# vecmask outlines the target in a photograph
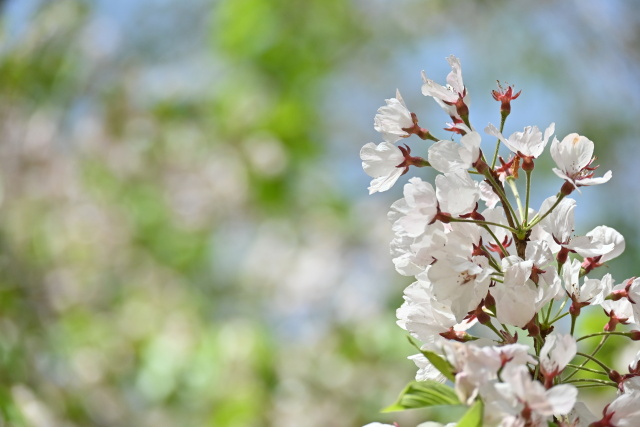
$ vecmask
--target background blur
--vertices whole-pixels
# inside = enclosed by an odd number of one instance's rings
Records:
[[[505,133],[555,122],[558,137],[576,131],[594,140],[602,169],[615,172],[611,183],[578,193],[577,234],[603,223],[619,229],[627,239],[627,252],[607,269],[620,281],[638,273],[640,150],[640,3],[617,0],[542,1],[296,0],[6,0],[1,2],[0,87],[0,412],[6,426],[358,426],[373,421],[399,421],[402,427],[412,426],[426,413],[378,414],[416,373],[406,356],[414,353],[394,319],[408,280],[395,274],[388,252],[387,207],[400,196],[405,177],[389,192],[367,197],[368,177],[362,172],[358,153],[364,143],[382,141],[371,125],[377,108],[399,88],[422,125],[441,135],[447,117],[433,101],[420,95],[420,71],[443,83],[449,68],[444,58],[452,53],[461,58],[465,80],[472,96],[471,121],[478,129],[499,121],[499,105],[489,97],[497,78],[524,91],[514,105]],[[534,207],[562,184],[547,173],[549,154],[536,170]],[[606,320],[596,312],[592,322],[600,329]],[[425,142],[409,140],[417,156]]]

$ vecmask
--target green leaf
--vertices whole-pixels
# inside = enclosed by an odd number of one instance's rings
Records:
[[[465,414],[456,425],[458,427],[482,427],[483,415],[483,404],[481,400],[477,400],[474,404]]]
[[[383,410],[382,412],[391,412],[442,405],[459,405],[461,404],[454,390],[448,386],[432,380],[426,381],[415,381],[409,384],[401,393],[396,402]]]
[[[421,352],[437,370],[443,374],[447,379],[451,381],[455,381],[455,374],[452,368],[448,362],[440,356],[433,352],[426,350],[421,349],[409,335],[408,338],[409,342]]]
[[[420,350],[423,355],[429,360],[429,362],[449,380],[455,382],[455,375],[449,363],[444,359],[440,356],[433,352],[425,350]]]

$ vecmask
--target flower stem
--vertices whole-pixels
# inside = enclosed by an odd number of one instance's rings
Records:
[[[480,226],[486,226],[490,225],[504,228],[509,231],[513,233],[517,231],[515,229],[505,225],[493,222],[481,220],[474,220],[459,218],[450,218],[451,223],[452,222],[459,222],[474,223],[479,225]]]
[[[522,204],[517,187],[515,180],[513,177],[507,177],[506,180],[507,181],[516,200],[517,205],[520,219],[523,223],[524,225],[524,213]]]
[[[556,322],[566,316],[570,314],[569,312],[565,312],[565,313],[554,318],[550,323],[551,324],[555,323]]]
[[[576,369],[582,370],[585,371],[607,376],[608,375],[606,372],[589,368],[584,367],[584,366],[572,364],[568,363],[566,366]]]
[[[496,144],[495,150],[491,166],[491,169],[494,169],[496,164],[499,152],[500,143],[501,143],[500,139],[498,137]],[[506,120],[507,115],[502,115],[501,120],[500,129],[500,133],[504,132],[503,131]]]
[[[506,215],[509,224],[515,231],[516,227],[513,217],[515,219],[515,212],[512,207],[508,200],[504,189],[500,183],[496,181],[491,171],[487,171],[484,175],[491,186],[499,197]]]
[[[577,352],[576,355],[582,356],[592,361],[597,364],[605,370],[607,374],[612,370],[603,363],[596,358],[591,355],[585,353],[579,352]],[[583,366],[585,365],[580,365]]]
[[[494,240],[501,250],[504,255],[506,256],[510,255],[508,253],[500,241],[497,237],[488,226],[489,225],[483,225],[482,227],[491,235]]]
[[[545,318],[545,324],[548,325],[549,325],[549,321],[551,314],[552,309],[554,302],[553,298],[549,303],[548,309]]]
[[[617,388],[617,384],[615,382],[595,379],[573,379],[575,380],[567,381],[562,382],[566,384],[569,383],[575,383],[588,382],[596,384],[600,386],[611,386]]]
[[[601,341],[591,353],[592,354],[588,357],[592,359],[594,355],[600,350],[607,340],[610,335],[604,335]],[[573,377],[578,371],[577,369],[570,374],[564,379],[567,380]],[[586,359],[578,366],[583,367],[588,363],[589,359]],[[611,370],[607,370],[608,373]],[[576,353],[579,354],[581,353]]]
[[[539,217],[534,218],[534,219],[531,224],[530,224],[525,228],[528,230],[532,229],[533,227],[539,223],[553,211],[558,205],[565,196],[564,194],[560,193],[558,193],[557,198],[555,202],[546,213]]]
[[[504,342],[504,337],[492,323],[491,321],[487,322],[489,323],[483,324],[492,330],[500,339],[501,342]]]
[[[613,331],[603,331],[605,332],[600,332],[587,335],[581,337],[575,340],[578,341],[576,342],[589,338],[599,336],[603,336],[617,335],[629,337],[629,333],[625,332]]]
[[[531,170],[527,170],[526,173],[526,185],[525,204],[525,208],[523,226],[527,228],[528,216],[530,203],[530,199],[531,177]]]

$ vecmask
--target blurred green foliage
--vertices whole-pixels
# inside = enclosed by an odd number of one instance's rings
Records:
[[[210,53],[224,67],[210,89],[191,97],[164,95],[153,98],[144,94],[145,74],[153,65],[135,57],[117,61],[101,54],[91,26],[93,10],[84,3],[69,0],[42,4],[23,33],[11,39],[8,34],[0,63],[2,104],[2,266],[0,336],[3,363],[0,407],[6,425],[149,425],[236,426],[364,423],[382,404],[379,392],[366,396],[357,391],[363,378],[376,385],[394,373],[371,377],[383,354],[403,356],[389,341],[371,338],[394,329],[392,317],[377,331],[383,319],[372,321],[364,338],[338,323],[310,341],[275,335],[269,299],[273,284],[245,277],[243,258],[235,260],[232,275],[218,275],[219,261],[211,259],[227,249],[244,229],[250,236],[242,250],[249,250],[263,220],[281,217],[294,235],[329,221],[342,221],[346,214],[341,195],[300,196],[310,190],[302,175],[317,161],[325,136],[317,103],[323,77],[366,37],[353,7],[341,1],[312,1],[299,5],[258,0],[218,2],[212,10]],[[345,376],[337,386],[328,380],[336,370]],[[389,391],[389,399],[404,380],[399,377]],[[300,217],[316,215],[316,226]]]

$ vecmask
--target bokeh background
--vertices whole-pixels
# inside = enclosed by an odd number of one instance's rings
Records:
[[[408,279],[395,274],[388,252],[387,207],[401,195],[401,183],[387,193],[368,196],[358,153],[364,143],[381,141],[371,124],[376,111],[399,88],[422,125],[441,135],[447,118],[437,105],[420,94],[420,71],[441,82],[449,71],[444,58],[452,53],[461,58],[465,80],[472,96],[471,120],[477,129],[499,121],[498,104],[489,97],[497,78],[523,90],[505,127],[507,135],[529,124],[544,127],[555,121],[558,136],[576,131],[593,139],[602,169],[615,172],[611,183],[578,193],[578,234],[604,223],[618,229],[627,237],[627,252],[607,268],[618,281],[639,273],[640,149],[640,3],[621,0],[536,1],[356,0],[5,0],[1,3],[0,87],[0,426],[358,426],[373,421],[399,421],[402,427],[413,425],[427,413],[378,414],[416,373],[406,356],[414,352],[394,321]],[[557,191],[560,182],[550,174],[548,153],[536,169],[534,205]],[[606,356],[622,370],[627,362],[616,358],[639,350],[621,343]],[[426,149],[425,142],[409,140],[415,155]],[[599,312],[590,320],[598,329],[606,322]]]

